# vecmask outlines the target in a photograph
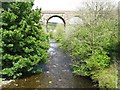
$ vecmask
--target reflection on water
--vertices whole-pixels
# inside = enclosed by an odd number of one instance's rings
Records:
[[[72,74],[71,65],[70,67],[71,63],[71,58],[62,51],[63,50],[59,48],[58,43],[57,43],[52,40],[52,42],[50,44],[50,49],[48,50],[49,56],[48,60],[50,61],[47,64],[41,65],[36,66],[35,68],[39,68],[42,67],[43,69],[43,73],[29,76],[24,78],[19,79],[14,82],[13,82],[6,86],[4,86],[2,87],[9,88],[88,88],[93,87],[92,81],[88,78],[84,77],[76,76]]]

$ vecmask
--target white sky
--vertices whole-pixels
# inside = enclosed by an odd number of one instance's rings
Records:
[[[43,9],[41,10],[72,10],[77,9],[82,6],[81,3],[82,2],[89,1],[91,0],[35,0],[34,3],[34,5],[35,3],[34,8],[37,6],[41,8]],[[116,2],[120,1],[120,0],[105,0],[107,1],[112,1]],[[104,1],[104,0],[97,0],[99,1]],[[96,1],[98,1],[96,0],[94,0]]]
[[[77,8],[76,7],[80,6],[80,2],[83,0],[35,0],[34,4],[35,2],[35,6],[41,7],[43,11],[44,10],[71,10],[72,8],[72,10]]]
[[[33,9],[34,8],[35,8],[37,5],[39,9],[40,7],[43,11],[46,10],[74,10],[79,8],[83,5],[81,3],[89,0],[35,0],[34,3]],[[59,22],[62,22],[59,18],[53,18],[56,19],[53,21],[57,21],[57,19],[58,19]],[[116,2],[120,1],[120,0],[111,0],[112,1]],[[51,21],[53,19],[52,17]],[[98,0],[101,1],[103,0]],[[109,1],[110,1],[110,0],[106,0]]]

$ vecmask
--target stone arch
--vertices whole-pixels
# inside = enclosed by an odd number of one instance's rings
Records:
[[[48,22],[51,18],[56,17],[60,18],[63,22],[64,24],[64,29],[66,27],[66,23],[65,19],[61,16],[57,15],[53,15],[49,17],[46,21],[46,27],[47,29]]]

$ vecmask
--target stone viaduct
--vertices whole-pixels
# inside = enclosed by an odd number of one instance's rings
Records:
[[[77,17],[77,11],[73,10],[69,11],[62,10],[64,11],[60,10],[45,10],[47,11],[42,11],[42,21],[45,28],[46,30],[48,22],[51,18],[56,17],[60,18],[63,22],[65,27],[66,27],[67,24],[68,26],[70,18],[75,17]]]

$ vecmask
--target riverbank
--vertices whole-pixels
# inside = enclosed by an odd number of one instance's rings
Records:
[[[0,78],[0,87],[1,89],[3,85],[6,85],[15,80],[7,80]]]

